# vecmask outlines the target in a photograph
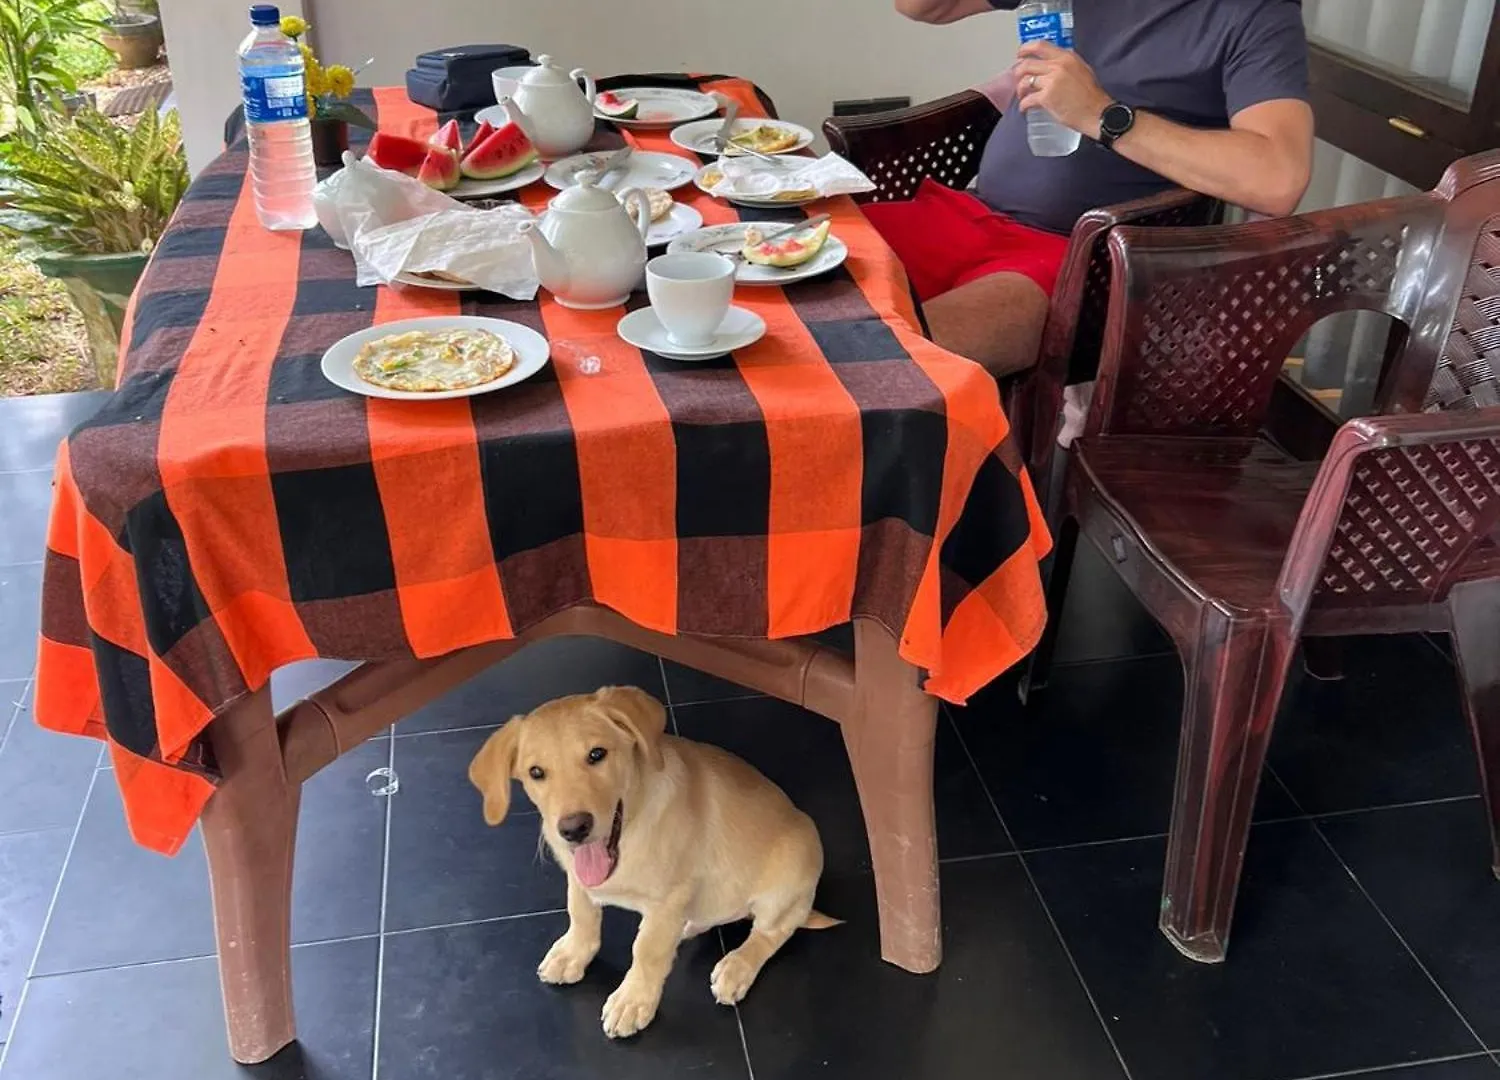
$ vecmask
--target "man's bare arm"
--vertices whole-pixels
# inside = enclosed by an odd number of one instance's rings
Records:
[[[921,22],[936,25],[950,24],[972,16],[994,11],[995,7],[987,0],[895,0],[896,10],[908,18]]]
[[[1260,213],[1277,216],[1293,213],[1310,180],[1315,117],[1306,102],[1285,99],[1268,101],[1245,108],[1231,118],[1229,130],[1196,130],[1146,112],[1139,112],[1133,129],[1115,143],[1114,150],[1123,156],[1180,185]],[[1112,98],[1100,88],[1090,68],[1077,54],[1035,41],[1023,47],[1016,71],[1022,109],[1045,108],[1061,122],[1091,138],[1098,139],[1100,117]]]

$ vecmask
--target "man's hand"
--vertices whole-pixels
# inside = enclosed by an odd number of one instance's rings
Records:
[[[1099,139],[1101,115],[1113,100],[1099,85],[1091,67],[1074,52],[1043,41],[1033,41],[1022,46],[1014,69],[1020,106],[1024,112],[1038,107],[1045,109],[1061,123],[1092,139]]]
[[[915,21],[936,25],[947,25],[975,15],[992,12],[996,8],[987,0],[894,0],[898,12]]]

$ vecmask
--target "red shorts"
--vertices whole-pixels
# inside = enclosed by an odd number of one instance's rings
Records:
[[[868,218],[903,263],[919,301],[926,301],[980,278],[1000,272],[1018,273],[1035,282],[1050,298],[1069,244],[1070,238],[1024,226],[990,208],[974,196],[925,179],[912,201],[868,204],[863,208]]]

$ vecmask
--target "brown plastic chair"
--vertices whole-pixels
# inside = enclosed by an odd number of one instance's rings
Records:
[[[1168,939],[1193,960],[1223,960],[1259,777],[1291,658],[1301,638],[1416,631],[1451,632],[1469,720],[1476,738],[1500,867],[1500,380],[1500,150],[1456,162],[1435,192],[1247,225],[1201,229],[1116,229],[1110,238],[1114,278],[1097,390],[1086,428],[1067,464],[1061,534],[1048,595],[1054,619],[1033,663],[1045,673],[1079,531],[1089,538],[1175,640],[1185,668],[1183,721],[1160,924]],[[1317,320],[1354,308],[1381,311],[1397,320],[1377,396],[1377,415],[1343,424],[1321,462],[1300,462],[1261,434],[1279,371],[1288,352]]]
[[[1200,225],[1219,220],[1223,206],[1217,201],[1182,189],[1090,212],[1077,221],[1053,297],[1036,369],[1006,381],[1007,413],[1035,469],[1049,469],[1065,382],[1092,379],[1099,354],[1110,289],[1110,267],[1107,240],[1110,230],[1121,224],[1164,226]],[[986,143],[1001,114],[985,95],[972,90],[908,109],[863,116],[830,118],[822,127],[832,149],[859,167],[876,185],[876,190],[860,198],[866,202],[910,200],[925,177],[962,191],[975,179]],[[1047,471],[1034,471],[1034,477],[1046,477]]]

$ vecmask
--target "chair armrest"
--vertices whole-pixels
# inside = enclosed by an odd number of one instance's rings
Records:
[[[930,177],[956,189],[963,189],[975,178],[986,143],[1001,115],[988,98],[976,91],[966,91],[912,108],[862,116],[829,118],[822,127],[832,150],[853,163],[876,184],[876,191],[860,197],[860,201],[894,201],[912,198],[922,180]]]
[[[1500,527],[1500,407],[1369,417],[1346,422],[1336,435],[1305,502],[1283,566],[1278,592],[1299,626],[1315,601],[1344,606],[1405,601],[1423,603],[1442,598],[1474,547]]]

